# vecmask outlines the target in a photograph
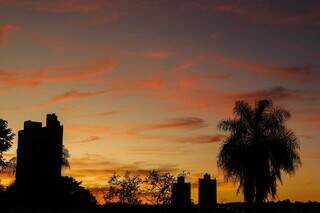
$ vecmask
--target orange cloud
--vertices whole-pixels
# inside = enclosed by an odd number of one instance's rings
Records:
[[[174,52],[170,51],[166,51],[162,50],[164,51],[153,51],[147,52],[143,54],[144,58],[154,60],[163,60],[168,59],[174,56],[175,54]]]
[[[115,110],[113,111],[108,111],[104,112],[96,113],[97,116],[109,116],[119,114],[123,112],[124,111]]]
[[[71,132],[80,133],[85,133],[94,134],[101,133],[105,133],[109,132],[112,128],[110,126],[102,125],[98,125],[74,124],[70,124],[66,126],[67,131]],[[91,138],[92,140],[92,137]]]
[[[305,118],[300,119],[300,122],[305,122],[315,124],[320,124],[320,116],[318,115],[314,115],[316,116],[303,117]]]
[[[8,35],[8,34],[17,29],[17,26],[10,24],[3,24],[1,25],[0,26],[0,48],[3,45]]]
[[[203,119],[195,117],[182,117],[184,118],[179,118],[173,119],[166,121],[157,123],[149,124],[146,125],[140,128],[142,130],[148,130],[167,129],[177,128],[188,129],[196,129],[206,127],[209,125]]]
[[[164,87],[164,80],[158,79],[152,79],[128,80],[113,80],[99,81],[98,78],[96,83],[94,79],[95,84],[102,84],[109,83],[110,87],[99,90],[94,91],[86,92],[75,90],[68,91],[62,94],[51,97],[48,101],[35,105],[35,108],[47,107],[48,106],[64,102],[70,100],[82,99],[85,98],[98,96],[103,95],[107,93],[128,93],[144,91],[148,90],[158,90]],[[105,70],[93,69],[92,71],[84,72],[79,71],[78,73],[67,73],[61,76],[47,78],[47,81],[52,82],[77,81],[82,81],[87,80],[94,77],[99,75],[101,71],[103,74]],[[101,115],[107,115],[119,113],[120,112],[108,112],[104,114],[98,114]],[[61,71],[64,69],[57,69]]]
[[[80,157],[71,157],[70,160],[71,170],[67,170],[64,175],[72,176],[79,180],[83,181],[84,185],[88,187],[106,186],[108,177],[109,177],[115,172],[119,174],[123,174],[127,171],[133,174],[138,175],[146,175],[150,170],[155,169],[160,171],[164,171],[177,172],[178,170],[175,165],[166,165],[168,164],[160,165],[151,165],[147,162],[142,162],[142,161],[125,164],[113,161],[107,160],[104,156],[88,154]]]
[[[143,80],[143,79],[139,81],[137,81],[132,83],[131,87],[136,89],[143,89],[141,90],[148,89],[158,89],[163,87],[164,85],[164,81],[160,79],[149,79]],[[129,87],[130,89],[130,86]]]
[[[187,144],[209,144],[221,142],[225,137],[224,135],[218,135],[220,134],[216,135],[206,135],[186,136],[180,136],[160,135],[151,135],[145,136],[147,135],[142,136],[143,139],[150,140],[155,140],[173,142]]]
[[[106,58],[104,59],[98,59],[89,61],[85,63],[46,67],[35,69],[28,68],[24,69],[0,69],[0,82],[4,84],[17,86],[24,87],[34,87],[39,85],[45,82],[73,82],[71,81],[80,82],[87,82],[97,77],[100,77],[107,73],[111,71],[114,66],[114,62],[110,59]]]
[[[101,137],[97,136],[89,136],[89,137],[79,141],[74,142],[77,143],[90,143],[95,142],[101,139]]]
[[[319,160],[320,158],[320,152],[303,152],[302,154],[303,158],[310,159]]]
[[[183,118],[178,118],[166,120],[165,121],[138,125],[129,127],[127,127],[127,131],[123,132],[122,130],[120,133],[114,133],[116,134],[127,135],[131,137],[136,136],[141,136],[140,134],[146,131],[163,130],[177,129],[192,130],[203,128],[208,126],[207,122],[204,120],[200,118],[194,117],[181,117]]]
[[[185,137],[177,138],[176,141],[180,143],[200,144],[205,144],[216,143],[221,142],[224,138],[226,136],[222,135],[199,135],[201,136],[197,136]]]
[[[43,103],[38,104],[35,106],[36,108],[40,107],[45,107],[63,102],[69,100],[73,100],[86,98],[93,97],[105,94],[107,92],[103,90],[94,91],[90,92],[85,92],[74,90],[63,93],[63,94],[55,96],[51,98],[47,101]]]
[[[43,78],[43,73],[40,71],[36,71],[31,74],[27,75],[20,73],[22,74],[18,74],[17,72],[10,70],[4,70],[0,69],[0,81],[2,84],[6,84],[11,86],[26,87],[33,87],[37,86],[42,82]]]
[[[185,155],[186,153],[186,151],[181,149],[173,149],[162,146],[158,147],[150,148],[136,148],[129,150],[131,154],[148,155],[154,156],[157,155],[162,155],[160,156],[167,155]],[[150,139],[149,137],[148,139]]]

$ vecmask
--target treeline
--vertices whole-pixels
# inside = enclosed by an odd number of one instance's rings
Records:
[[[106,181],[106,187],[101,191],[103,194],[104,206],[124,206],[128,205],[133,206],[142,204],[157,205],[171,205],[172,186],[176,178],[169,172],[153,170],[146,173],[146,175],[142,177],[138,175],[131,174],[127,172],[123,175],[119,175],[115,173]],[[80,182],[74,179],[73,177],[63,176],[54,187],[50,186],[34,186],[34,190],[25,191],[21,192],[17,190],[15,181],[7,187],[0,187],[0,203],[11,204],[9,205],[22,204],[29,204],[48,205],[77,208],[85,208],[96,207],[98,203],[95,197],[89,190],[82,186]],[[186,175],[183,173],[179,175]]]
[[[148,172],[146,176],[142,178],[136,175],[131,175],[127,171],[123,176],[114,174],[109,178],[108,183],[106,190],[104,194],[105,205],[116,204],[122,204],[135,205],[143,203],[153,204],[158,205],[167,205],[171,203],[172,185],[176,178],[172,174],[168,172],[164,172],[153,170]]]

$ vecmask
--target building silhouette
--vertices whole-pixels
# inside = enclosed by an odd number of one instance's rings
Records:
[[[216,183],[216,179],[211,179],[210,174],[205,173],[203,178],[199,178],[199,188],[198,196],[199,206],[205,208],[213,208],[217,203],[217,191],[216,187],[217,187]]]
[[[63,127],[58,120],[57,116],[54,114],[48,114],[46,118],[46,126],[42,127],[42,122],[26,121],[24,123],[24,129],[18,132],[17,164],[16,173],[16,185],[18,190],[22,191],[26,190],[29,191],[35,191],[43,189],[50,191],[50,187],[54,187],[55,184],[61,176],[62,153],[63,143]]]
[[[176,207],[186,207],[190,205],[191,205],[191,184],[185,182],[185,177],[181,176],[179,176],[176,183],[173,183],[172,190],[172,205]]]

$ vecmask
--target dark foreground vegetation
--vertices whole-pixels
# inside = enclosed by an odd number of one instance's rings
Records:
[[[266,203],[258,207],[254,206],[247,205],[243,203],[238,203],[218,204],[216,208],[206,209],[200,208],[197,206],[191,206],[187,208],[175,208],[170,206],[164,205],[137,205],[129,206],[121,205],[103,206],[99,206],[83,208],[61,207],[53,207],[42,205],[41,204],[36,206],[26,205],[5,206],[4,205],[0,212],[7,213],[38,213],[42,212],[49,213],[106,213],[174,213],[178,212],[191,213],[233,213],[320,213],[320,203],[314,202],[305,202],[307,203],[298,202],[293,203],[287,202],[272,202],[270,203]]]

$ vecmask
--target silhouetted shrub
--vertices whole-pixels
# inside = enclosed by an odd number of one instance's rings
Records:
[[[90,192],[90,191],[81,186],[81,182],[75,180],[74,178],[65,176],[66,177],[61,177],[57,187],[57,194],[56,199],[55,197],[58,206],[70,207],[81,208],[87,208],[96,206],[97,203],[95,198]]]

